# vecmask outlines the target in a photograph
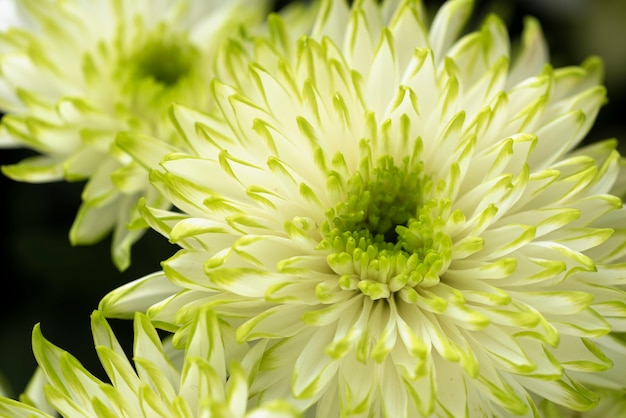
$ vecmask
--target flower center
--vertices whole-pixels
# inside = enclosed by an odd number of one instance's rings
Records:
[[[175,85],[182,79],[187,76],[190,72],[197,55],[197,51],[187,40],[184,36],[173,34],[162,34],[159,36],[153,36],[137,51],[132,59],[135,64],[136,76],[142,79],[151,79],[167,88]]]
[[[201,83],[206,83],[205,62],[204,56],[190,40],[186,32],[168,26],[162,23],[153,28],[145,28],[142,19],[133,20],[135,27],[121,26],[112,46],[113,50],[109,52],[102,46],[102,60],[106,61],[116,54],[117,59],[109,74],[105,73],[101,77],[110,77],[116,81],[117,94],[113,94],[109,91],[100,91],[107,99],[112,101],[116,113],[127,116],[126,122],[133,130],[156,131],[164,140],[176,142],[179,138],[171,130],[168,113],[169,106],[174,102],[203,108],[207,94],[201,87]]]
[[[339,286],[345,290],[359,290],[373,299],[387,298],[398,291],[403,299],[412,300],[416,297],[416,287],[429,287],[438,283],[440,274],[449,264],[452,244],[450,238],[443,232],[445,223],[441,216],[449,207],[449,203],[433,200],[424,200],[432,188],[432,181],[424,175],[422,162],[413,163],[406,157],[398,167],[390,156],[378,160],[377,166],[368,173],[357,172],[348,180],[346,198],[328,211],[322,229],[323,239],[319,248],[330,251],[326,261],[339,276]]]

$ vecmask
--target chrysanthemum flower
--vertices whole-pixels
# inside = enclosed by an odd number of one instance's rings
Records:
[[[225,122],[179,105],[172,110],[173,121],[195,155],[171,154],[150,177],[180,212],[145,207],[143,213],[150,225],[184,248],[163,264],[165,270],[111,292],[100,305],[107,315],[119,316],[141,308],[163,327],[173,330],[192,319],[198,307],[209,306],[236,328],[239,342],[256,341],[255,348],[265,352],[250,390],[259,400],[288,396],[320,416],[533,416],[538,413],[537,400],[544,398],[574,411],[594,407],[599,397],[580,382],[613,366],[596,341],[613,330],[625,330],[624,265],[616,264],[625,254],[621,232],[626,221],[620,199],[610,194],[619,169],[614,140],[572,151],[588,131],[605,99],[600,63],[592,58],[578,67],[554,69],[546,63],[546,51],[538,23],[528,19],[518,53],[512,58],[503,22],[491,15],[476,32],[457,37],[471,11],[472,1],[454,0],[443,5],[429,29],[419,1],[356,1],[351,9],[342,1],[324,1],[312,33],[291,44],[286,22],[271,18],[271,36],[250,46],[231,43],[220,59],[228,83],[214,82],[212,90]],[[146,159],[142,138],[126,137],[122,146],[139,161]]]
[[[6,175],[19,181],[34,182],[89,180],[82,195],[83,202],[70,232],[72,244],[92,244],[113,230],[112,252],[115,264],[122,269],[128,267],[130,247],[141,235],[143,225],[136,211],[137,200],[143,196],[154,206],[164,207],[168,205],[149,184],[146,171],[115,145],[115,136],[119,131],[128,130],[150,134],[159,138],[159,142],[150,146],[155,154],[173,151],[176,137],[167,120],[167,110],[173,101],[206,109],[210,107],[207,86],[213,76],[212,61],[217,46],[243,22],[253,23],[263,15],[265,1],[158,0],[112,1],[13,0],[11,4],[16,6],[22,21],[0,34],[0,110],[7,114],[0,129],[0,146],[26,146],[42,154],[2,169]],[[134,230],[127,230],[127,224],[133,224]]]
[[[202,310],[187,330],[189,334],[184,353],[161,341],[150,321],[145,315],[137,314],[134,323],[135,339],[133,351],[134,366],[130,363],[112,331],[99,311],[92,314],[92,329],[97,352],[110,383],[101,381],[86,370],[72,355],[48,342],[42,335],[38,325],[33,332],[33,350],[48,383],[44,388],[46,399],[63,417],[221,417],[225,418],[246,417],[297,417],[297,411],[285,401],[274,401],[261,406],[247,409],[248,378],[242,366],[236,360],[229,363],[227,371],[227,356],[232,358],[234,345],[227,346],[229,338],[221,332],[218,319],[211,311]],[[51,417],[30,404],[0,397],[0,416],[21,417]]]

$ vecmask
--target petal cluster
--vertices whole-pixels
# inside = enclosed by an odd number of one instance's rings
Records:
[[[257,407],[247,408],[248,383],[246,374],[240,363],[227,361],[234,353],[226,353],[224,343],[228,336],[221,333],[219,322],[215,314],[206,310],[199,314],[186,330],[189,334],[184,353],[174,349],[167,341],[162,342],[146,315],[136,314],[134,323],[135,339],[133,351],[133,364],[128,360],[116,337],[100,312],[92,314],[92,327],[96,351],[111,383],[103,382],[84,369],[74,357],[46,340],[37,325],[33,333],[33,346],[35,355],[48,383],[44,388],[46,398],[57,412],[66,417],[80,416],[87,417],[256,417],[297,417],[297,411],[286,402],[276,401]],[[26,403],[0,398],[0,415],[7,416],[51,417],[44,412]]]
[[[172,101],[207,109],[211,106],[207,85],[213,76],[212,65],[214,54],[223,38],[234,32],[240,22],[256,22],[264,10],[264,2],[243,5],[241,1],[228,2],[191,0],[122,2],[111,0],[93,2],[46,0],[10,1],[21,20],[4,30],[0,36],[0,109],[6,114],[0,127],[0,146],[25,146],[42,154],[3,168],[4,174],[16,180],[34,182],[88,180],[82,195],[83,202],[70,232],[72,244],[92,244],[113,230],[114,238],[112,252],[114,261],[121,270],[128,266],[130,247],[141,235],[143,223],[136,211],[136,201],[143,196],[155,207],[167,207],[168,203],[149,184],[145,167],[132,159],[115,143],[116,133],[126,130],[153,135],[159,140],[150,145],[157,162],[161,155],[176,149],[177,138],[167,119],[167,111]],[[134,230],[127,230],[127,224],[134,224]]]

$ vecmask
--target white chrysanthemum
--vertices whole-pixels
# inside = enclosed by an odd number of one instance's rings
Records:
[[[92,329],[97,352],[103,367],[111,382],[104,382],[93,376],[69,353],[53,345],[44,338],[37,325],[33,333],[33,350],[48,383],[44,388],[46,399],[62,417],[161,417],[166,418],[217,417],[224,418],[249,417],[294,417],[298,415],[295,409],[284,401],[274,401],[261,406],[247,409],[248,378],[241,365],[233,360],[226,369],[226,357],[232,357],[233,353],[226,353],[218,319],[211,311],[202,310],[186,330],[189,334],[184,354],[161,341],[149,319],[140,313],[135,316],[135,339],[133,353],[133,365],[127,358],[111,329],[100,313],[96,311],[92,316]],[[43,411],[29,404],[29,398],[24,398],[24,403],[0,397],[0,416],[17,417],[51,417]]]
[[[122,269],[128,267],[130,247],[140,236],[142,224],[136,210],[137,200],[143,195],[152,205],[164,207],[168,205],[149,184],[146,171],[115,145],[115,136],[119,131],[130,130],[157,136],[161,142],[150,145],[156,157],[172,151],[176,137],[167,120],[167,112],[171,103],[176,102],[206,109],[210,107],[207,85],[213,76],[212,62],[217,46],[243,22],[253,23],[262,16],[266,1],[162,0],[115,1],[57,0],[13,0],[10,5],[16,6],[23,21],[0,34],[0,109],[7,114],[0,129],[0,146],[27,146],[43,154],[2,169],[7,176],[21,181],[42,182],[64,179],[71,181],[89,179],[82,196],[83,202],[69,235],[73,244],[92,244],[114,230],[112,250],[115,264]],[[134,230],[128,230],[126,225],[134,223]]]
[[[598,396],[580,383],[587,376],[610,369],[611,362],[594,341],[612,331],[625,329],[624,265],[614,264],[624,256],[623,233],[626,220],[620,199],[610,194],[619,169],[614,140],[572,151],[590,128],[605,97],[599,61],[591,58],[580,67],[554,69],[545,63],[545,48],[537,22],[528,19],[519,52],[511,64],[508,36],[499,18],[489,16],[478,31],[456,38],[471,10],[471,0],[446,2],[428,30],[419,0],[357,1],[350,10],[343,1],[324,1],[313,33],[290,44],[286,22],[272,17],[270,40],[256,40],[253,49],[231,43],[219,62],[232,86],[216,81],[211,89],[226,122],[179,105],[172,110],[173,120],[195,155],[171,154],[150,178],[181,212],[172,212],[146,207],[143,211],[148,223],[184,248],[164,263],[164,271],[111,292],[100,305],[107,315],[124,316],[125,312],[150,307],[147,314],[170,330],[186,323],[200,306],[209,306],[236,328],[239,341],[257,341],[255,348],[265,352],[251,389],[258,399],[290,396],[320,416],[534,416],[538,410],[534,400],[538,395],[573,410],[590,409]],[[138,160],[146,159],[144,138],[128,136],[120,145]]]

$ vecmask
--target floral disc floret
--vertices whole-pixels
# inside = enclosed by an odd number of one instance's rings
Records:
[[[380,157],[377,165],[364,174],[357,172],[347,181],[345,199],[326,212],[327,220],[320,226],[323,238],[318,247],[319,250],[332,252],[327,257],[328,265],[339,275],[338,284],[344,290],[359,290],[374,300],[397,295],[407,302],[417,298],[416,286],[433,287],[439,280],[439,275],[449,265],[451,253],[451,240],[443,230],[445,223],[438,212],[437,200],[424,201],[427,189],[433,185],[423,173],[422,162],[413,162],[407,157],[403,159],[399,167],[395,165],[392,156]],[[332,173],[330,182],[340,181],[336,173]]]

